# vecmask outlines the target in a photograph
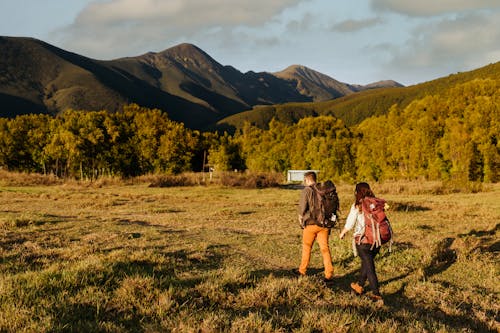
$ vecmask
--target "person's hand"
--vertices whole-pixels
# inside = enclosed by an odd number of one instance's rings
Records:
[[[346,231],[344,228],[339,235],[339,238],[342,239],[344,238]]]
[[[305,228],[305,227],[303,219],[304,218],[300,215],[298,215],[299,224],[302,230],[303,229]]]

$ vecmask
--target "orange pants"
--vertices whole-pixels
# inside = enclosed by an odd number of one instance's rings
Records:
[[[303,230],[302,252],[302,256],[301,263],[299,267],[299,272],[305,275],[307,270],[308,265],[310,260],[311,252],[312,247],[315,240],[318,242],[323,259],[324,269],[325,278],[330,279],[333,275],[333,267],[332,262],[331,255],[328,243],[329,237],[329,229],[317,226],[318,225],[307,225]]]

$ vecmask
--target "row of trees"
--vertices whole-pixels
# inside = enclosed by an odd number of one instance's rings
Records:
[[[294,124],[285,124],[274,119],[266,130],[247,124],[235,134],[203,133],[185,128],[182,124],[169,120],[165,113],[133,105],[125,106],[120,113],[89,112],[69,110],[57,117],[42,115],[26,115],[11,119],[0,119],[0,167],[15,171],[51,173],[64,177],[95,178],[104,174],[128,177],[150,173],[176,173],[201,170],[207,154],[209,164],[217,170],[285,171],[289,169],[320,169],[322,178],[375,180],[401,178],[413,179],[417,178],[496,182],[500,180],[500,144],[499,83],[494,80],[486,79],[468,82],[436,95],[417,100],[403,109],[394,104],[386,115],[367,119],[357,126],[349,128],[340,120],[330,116],[310,117],[302,119]]]
[[[183,124],[169,120],[166,114],[158,110],[152,110],[133,105],[123,107],[123,112],[109,113],[104,111],[90,112],[67,110],[56,118],[45,115],[29,115],[19,116],[14,119],[0,119],[0,166],[9,170],[50,173],[63,177],[96,178],[104,174],[108,175],[131,176],[157,172],[178,173],[184,171],[192,170],[197,157],[215,135],[203,134],[185,128]]]
[[[323,177],[334,178],[377,180],[402,178],[409,179],[423,178],[455,181],[461,183],[472,181],[499,182],[500,178],[500,144],[499,140],[500,126],[500,85],[498,80],[486,79],[476,79],[444,91],[440,94],[416,100],[403,109],[394,104],[385,115],[368,118],[358,125],[348,129],[340,120],[330,117],[305,118],[290,126],[272,120],[268,130],[261,130],[248,124],[231,140],[240,147],[241,154],[249,169],[264,171],[268,170],[283,171],[290,169],[320,169]]]
[[[498,182],[500,178],[500,144],[499,140],[500,128],[500,85],[498,81],[489,79],[481,80],[477,79],[457,86],[436,96],[429,96],[415,101],[403,109],[393,106],[386,115],[367,119],[356,129],[361,136],[356,153],[356,164],[357,176],[365,178],[410,178],[423,177],[431,179],[439,179],[452,180],[460,182],[473,181]]]

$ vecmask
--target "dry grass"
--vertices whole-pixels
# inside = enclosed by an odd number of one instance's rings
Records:
[[[164,187],[187,186],[192,186],[207,185],[212,186],[216,185],[233,187],[248,188],[262,188],[277,187],[284,182],[284,178],[283,174],[279,173],[231,172],[217,172],[212,174],[208,173],[185,173],[178,175],[152,175],[137,177],[134,181],[137,183],[149,182],[151,187]]]
[[[499,277],[500,185],[490,185],[485,192],[430,195],[439,184],[374,184],[374,191],[389,200],[392,209],[388,212],[396,231],[396,243],[391,254],[384,250],[376,261],[386,305],[380,308],[363,297],[355,297],[349,293],[349,283],[356,277],[360,262],[350,253],[350,242],[333,237],[330,242],[337,277],[333,286],[324,286],[321,280],[322,266],[319,251],[315,245],[308,277],[298,279],[289,272],[298,265],[300,253],[300,229],[294,217],[299,191],[293,188],[244,189],[221,186],[203,186],[155,188],[146,181],[125,185],[111,182],[89,186],[75,182],[45,186],[21,186],[3,185],[0,189],[0,250],[2,257],[0,268],[0,332],[48,332],[71,331],[100,332],[154,332],[161,331],[196,332],[494,332],[499,330],[500,288]],[[344,218],[350,204],[353,186],[341,183],[338,187]]]
[[[0,186],[25,186],[48,185],[55,185],[62,184],[63,180],[52,175],[46,175],[31,173],[10,172],[0,169]]]
[[[187,172],[178,175],[158,174],[150,174],[126,179],[115,176],[102,176],[97,179],[87,180],[66,179],[58,178],[51,174],[47,175],[32,173],[26,173],[10,172],[0,169],[0,186],[28,186],[51,185],[60,185],[88,187],[96,187],[147,184],[152,187],[206,186],[223,186],[247,188],[260,188],[277,187],[284,183],[285,178],[282,173],[272,172],[261,173],[253,172],[215,172],[211,174],[207,172],[203,173]]]

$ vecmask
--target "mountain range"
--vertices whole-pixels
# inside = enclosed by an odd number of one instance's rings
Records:
[[[398,87],[374,89],[368,89],[333,99],[323,101],[269,105],[257,105],[250,110],[226,117],[217,123],[217,128],[226,130],[231,132],[238,128],[242,128],[246,122],[263,129],[267,128],[271,120],[275,119],[283,123],[292,124],[305,117],[325,115],[332,116],[342,120],[346,126],[353,126],[370,117],[385,114],[393,105],[397,105],[401,110],[413,102],[432,95],[438,95],[444,93],[448,90],[465,83],[488,79],[500,82],[500,61],[470,71],[454,73],[444,77],[406,87]]]
[[[293,65],[280,72],[272,73],[251,71],[243,73],[231,66],[223,66],[195,45],[184,43],[159,52],[150,52],[143,55],[106,61],[93,59],[67,51],[37,39],[16,37],[0,37],[0,117],[9,117],[31,113],[45,113],[54,115],[69,108],[79,110],[107,110],[113,113],[125,104],[134,103],[150,108],[158,108],[167,112],[172,120],[184,122],[187,127],[198,129],[209,128],[225,118],[260,105],[271,105],[293,102],[318,102],[330,100],[377,88],[402,87],[399,83],[390,80],[377,82],[366,86],[343,83],[305,66]]]

